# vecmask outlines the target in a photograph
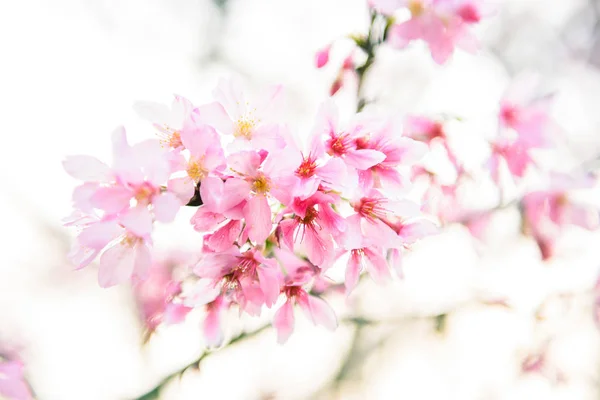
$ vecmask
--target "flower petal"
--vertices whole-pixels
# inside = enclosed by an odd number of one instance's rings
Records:
[[[103,182],[111,180],[111,173],[110,169],[107,165],[96,158],[91,156],[81,155],[69,156],[63,161],[63,166],[66,172],[73,177],[82,181],[97,182]]]
[[[154,214],[156,221],[164,223],[168,223],[173,221],[181,205],[179,198],[173,193],[165,192],[158,196],[154,197],[152,201]]]
[[[294,327],[294,316],[292,302],[288,299],[277,311],[274,316],[273,325],[277,332],[277,339],[279,344],[282,344],[286,342],[293,331]]]

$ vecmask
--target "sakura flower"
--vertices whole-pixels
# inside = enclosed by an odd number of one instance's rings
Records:
[[[150,214],[142,206],[130,210],[116,218],[111,218],[102,220],[86,219],[80,219],[73,223],[82,228],[69,255],[70,260],[80,268],[86,267],[101,252],[98,278],[100,286],[109,287],[125,281],[134,276],[140,279],[145,279],[151,264],[151,257],[149,247],[151,242],[152,222]]]
[[[197,114],[197,110],[190,101],[181,96],[175,95],[170,108],[162,104],[150,102],[137,102],[134,106],[134,110],[141,116],[151,122],[158,131],[161,142],[165,147],[175,150],[180,150],[184,147],[181,138],[181,134],[193,114]]]
[[[33,400],[33,396],[24,376],[24,367],[23,363],[17,360],[0,360],[0,397],[9,400]]]
[[[347,131],[342,130],[339,126],[339,112],[334,103],[330,100],[321,105],[313,131],[313,135],[320,140],[324,136],[328,138],[325,141],[325,150],[330,156],[340,158],[346,165],[348,169],[348,174],[355,173],[355,170],[365,170],[381,162],[386,158],[385,154],[379,151],[371,149],[359,149],[356,142],[358,137],[356,133],[361,128],[357,127],[352,127]]]
[[[225,135],[233,135],[235,144],[237,149],[265,149],[270,150],[284,147],[285,143],[280,136],[275,116],[281,103],[282,87],[278,86],[271,87],[261,96],[254,101],[249,102],[242,88],[242,84],[235,79],[226,80],[221,79],[213,94],[217,101],[198,108],[203,122],[215,127],[219,132]]]
[[[556,127],[550,115],[550,111],[553,100],[551,96],[539,97],[537,89],[540,84],[538,78],[532,75],[521,75],[509,86],[500,103],[499,118],[501,128],[512,130],[517,137],[515,141],[522,143],[524,147],[531,148],[543,148],[549,146],[552,142],[552,137],[556,130]]]
[[[271,308],[279,295],[281,273],[275,260],[266,258],[258,251],[254,249],[241,253],[233,248],[230,252],[206,254],[195,267],[194,272],[201,278],[212,280],[212,288],[221,287],[220,291],[230,300],[239,305],[241,309],[252,315],[258,315],[263,304]]]
[[[182,290],[181,282],[176,279],[174,275],[174,267],[176,263],[184,262],[185,258],[181,257],[174,257],[173,259],[155,261],[150,268],[147,279],[135,281],[133,286],[135,297],[140,309],[143,320],[149,332],[155,331],[158,326],[163,323],[169,324],[180,323],[191,309],[180,302],[175,301],[176,297],[181,294]]]
[[[403,193],[410,187],[408,180],[401,172],[401,168],[408,168],[421,159],[427,153],[427,146],[410,138],[401,136],[400,125],[397,121],[389,120],[372,126],[365,124],[356,142],[357,148],[375,150],[386,155],[384,160],[364,170],[358,170],[359,183],[363,191],[367,192],[372,189],[383,189],[391,193]]]
[[[276,312],[273,319],[273,325],[277,332],[278,341],[281,345],[286,342],[293,331],[295,322],[294,311],[293,312],[294,305],[298,305],[305,315],[313,324],[322,326],[329,330],[335,330],[338,324],[336,316],[332,308],[322,299],[311,295],[305,290],[303,286],[310,282],[314,275],[315,271],[310,265],[304,261],[299,259],[293,254],[283,250],[276,252],[277,257],[282,264],[286,268],[287,273],[282,291],[286,298],[285,302]]]
[[[264,242],[271,232],[272,228],[272,214],[268,198],[273,198],[286,205],[291,199],[291,192],[297,184],[298,179],[294,175],[294,154],[288,149],[281,151],[277,154],[270,153],[264,157],[264,153],[260,154],[254,151],[244,151],[236,153],[227,158],[229,167],[239,178],[234,178],[235,188],[224,192],[227,197],[238,196],[247,199],[243,210],[243,214],[247,225],[248,235],[251,240],[258,243]],[[207,206],[214,195],[214,190],[207,190]]]
[[[74,200],[76,205],[88,212],[95,208],[103,211],[108,215],[114,215],[125,212],[133,206],[146,208],[150,206],[155,219],[161,222],[169,222],[173,220],[180,206],[179,202],[174,194],[168,191],[163,191],[161,186],[167,179],[170,173],[169,164],[157,142],[153,141],[146,141],[130,147],[127,141],[125,130],[121,126],[113,134],[113,166],[109,167],[92,156],[75,156],[67,157],[63,164],[66,171],[75,178],[87,181],[83,185],[76,189]]]
[[[391,45],[397,48],[404,48],[412,41],[421,39],[427,43],[434,61],[440,64],[445,63],[453,54],[455,47],[459,47],[466,51],[473,52],[477,50],[478,46],[476,39],[470,30],[470,26],[476,24],[480,21],[482,14],[480,1],[468,0],[404,0],[404,4],[411,13],[411,18],[407,21],[395,25],[390,29],[389,40]]]
[[[334,238],[340,235],[345,229],[345,221],[330,206],[336,200],[331,196],[318,192],[304,201],[296,197],[290,209],[294,211],[294,217],[282,220],[279,224],[279,230],[283,243],[291,250],[296,250],[301,243],[308,258],[313,264],[323,269],[329,268],[333,260],[334,250]]]
[[[176,194],[181,202],[185,204],[193,197],[196,186],[211,176],[218,174],[225,168],[225,156],[217,133],[212,127],[200,123],[194,120],[193,126],[188,126],[181,133],[180,137],[182,144],[189,152],[189,157],[187,161],[183,155],[179,155],[176,159],[177,165],[174,170],[185,170],[186,177],[173,178],[168,183],[168,189]]]
[[[523,209],[526,222],[526,228],[532,235],[540,247],[543,259],[549,259],[554,253],[554,245],[563,228],[568,225],[574,225],[589,230],[597,229],[599,225],[598,207],[591,207],[577,201],[572,195],[576,191],[592,187],[593,181],[587,178],[578,180],[562,175],[554,174],[551,178],[550,185],[547,189],[535,191],[526,195],[523,200]]]

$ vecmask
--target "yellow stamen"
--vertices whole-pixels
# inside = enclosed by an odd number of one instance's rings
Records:
[[[200,160],[196,160],[192,158],[188,163],[187,172],[189,177],[197,183],[204,179],[207,175],[208,171],[201,165]]]
[[[421,15],[425,10],[423,3],[419,0],[413,0],[409,2],[408,7],[408,8],[411,13],[412,17],[417,17]]]
[[[252,186],[252,188],[254,192],[259,194],[263,194],[268,192],[270,188],[269,180],[263,175],[261,175],[253,181]]]

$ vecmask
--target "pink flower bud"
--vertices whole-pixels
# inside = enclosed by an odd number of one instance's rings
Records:
[[[321,68],[325,66],[328,63],[329,59],[329,54],[331,47],[331,45],[328,46],[318,51],[315,56],[315,63],[317,68]]]

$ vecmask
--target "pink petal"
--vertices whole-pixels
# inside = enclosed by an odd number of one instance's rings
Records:
[[[99,187],[90,200],[91,204],[96,208],[104,210],[109,214],[117,213],[129,208],[132,196],[132,192],[128,189],[122,186],[113,186],[111,187]]]
[[[111,171],[107,165],[96,158],[91,156],[80,155],[78,156],[68,156],[63,162],[63,166],[67,173],[73,177],[82,181],[99,182],[105,182],[111,180]]]
[[[226,250],[232,247],[239,236],[241,232],[242,228],[242,222],[239,220],[232,220],[212,234],[205,238],[205,242],[209,248],[216,252],[221,252]]]
[[[183,177],[181,178],[175,178],[168,181],[167,187],[168,191],[174,193],[177,197],[181,205],[187,204],[194,195],[195,191],[195,183],[188,177]]]
[[[280,272],[276,266],[271,268],[263,266],[259,266],[256,270],[257,272],[259,283],[264,296],[265,305],[270,308],[274,304],[278,298],[280,293],[280,289],[281,279]]]
[[[101,249],[92,249],[81,245],[75,242],[72,246],[68,254],[67,253],[67,258],[71,263],[75,265],[76,270],[82,269],[91,263],[96,257],[100,253]]]
[[[346,178],[347,174],[347,170],[346,166],[342,160],[338,158],[331,158],[326,164],[321,167],[316,167],[316,173],[322,180],[326,182],[331,186],[337,188],[343,188]]]
[[[332,238],[328,235],[319,230],[307,227],[304,232],[304,238],[307,256],[312,263],[320,268],[325,269],[329,267],[332,260],[334,246]]]
[[[243,180],[235,178],[230,178],[225,182],[220,178],[209,176],[202,183],[200,187],[200,194],[206,207],[212,211],[222,213],[234,207],[244,200],[248,195],[250,191],[250,184]]]
[[[201,206],[192,217],[190,221],[194,228],[196,230],[200,232],[212,231],[221,223],[226,219],[223,215],[219,213],[215,213],[209,210],[205,206]]]
[[[257,195],[250,198],[244,208],[244,213],[248,231],[248,235],[251,240],[256,243],[263,243],[272,231],[272,213],[266,197],[261,195]]]
[[[390,252],[390,265],[394,270],[395,271],[398,278],[403,279],[404,277],[403,266],[403,257],[402,253],[400,249],[392,249]]]
[[[168,223],[173,221],[181,205],[179,198],[173,193],[167,192],[158,195],[152,199],[153,208],[155,219],[159,222]]]
[[[191,156],[197,158],[201,158],[205,154],[208,147],[220,144],[218,136],[216,132],[211,126],[205,125],[198,126],[194,125],[182,131],[181,135],[181,139],[184,146],[189,151]]]
[[[136,169],[143,171],[143,176],[146,181],[151,183],[155,186],[159,186],[165,183],[169,177],[170,173],[170,162],[161,146],[159,141],[155,139],[149,139],[137,144],[132,147],[133,157],[134,155]]]
[[[293,250],[294,248],[294,233],[299,224],[293,219],[287,219],[282,221],[281,221],[279,225],[279,229],[281,233],[281,238],[284,244],[288,249]]]
[[[222,342],[223,338],[223,333],[221,329],[220,316],[221,312],[220,307],[211,307],[208,311],[206,315],[205,319],[203,323],[203,330],[204,338],[208,347],[215,347],[219,346]]]
[[[273,325],[277,331],[278,343],[282,344],[286,342],[293,331],[294,327],[294,316],[292,302],[288,299],[277,311],[274,316]]]
[[[350,257],[348,261],[347,267],[345,275],[345,281],[346,295],[348,296],[351,292],[356,286],[358,282],[361,270],[360,257],[358,253],[352,250]]]
[[[335,330],[338,327],[337,318],[333,309],[324,300],[314,296],[308,295],[299,299],[298,304],[310,320],[316,325],[320,325],[331,331]]]
[[[33,400],[33,397],[24,377],[23,368],[23,364],[19,361],[5,361],[0,363],[0,395],[3,399],[5,397],[9,400]]]
[[[403,225],[399,233],[399,235],[404,243],[411,244],[427,236],[439,233],[439,227],[434,223],[426,219],[419,219],[419,220],[412,222]]]
[[[130,232],[139,237],[145,237],[151,234],[153,226],[152,216],[146,206],[139,206],[129,210],[121,216],[119,218],[119,222]]]
[[[227,157],[227,162],[231,170],[238,174],[254,177],[257,173],[261,163],[261,156],[255,151],[241,151]]]
[[[186,294],[184,303],[186,306],[193,307],[201,306],[210,303],[214,301],[220,293],[220,289],[216,287],[211,279],[199,279],[196,283],[192,290]]]
[[[142,280],[147,280],[152,262],[150,250],[145,243],[135,245],[134,265],[134,269],[133,274],[137,279]]]
[[[364,259],[366,268],[369,273],[376,283],[382,283],[391,278],[389,268],[386,260],[379,250],[375,251],[369,248],[363,248],[364,255]]]
[[[217,88],[213,91],[213,95],[216,100],[223,105],[223,106],[232,120],[236,120],[246,113],[246,100],[244,96],[242,85],[239,79],[233,77],[229,79],[220,79],[218,83]]]
[[[131,278],[134,268],[134,253],[133,248],[118,244],[108,249],[101,255],[98,276],[99,285],[104,288],[107,288],[126,281]]]
[[[112,220],[113,221],[97,222],[92,224],[82,230],[78,237],[78,241],[81,245],[93,249],[100,250],[122,233],[122,228],[119,227],[116,221]]]
[[[217,102],[212,103],[208,104],[198,107],[200,118],[202,122],[212,126],[220,132],[225,135],[232,135],[234,131],[233,128],[233,124],[232,120],[225,110],[221,104]]]
[[[74,207],[86,213],[94,213],[94,208],[91,202],[92,197],[98,189],[98,184],[93,182],[88,182],[75,188],[73,192],[72,199]]]
[[[346,163],[360,170],[365,170],[369,168],[382,162],[386,158],[385,154],[379,151],[370,149],[359,149],[357,150],[351,151],[346,154],[345,159]]]

